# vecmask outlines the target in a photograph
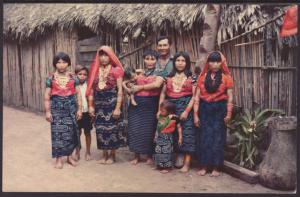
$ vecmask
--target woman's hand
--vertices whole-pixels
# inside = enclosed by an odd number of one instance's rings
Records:
[[[118,119],[120,117],[121,111],[121,110],[117,108],[117,109],[114,110],[112,115],[114,119]]]
[[[82,111],[80,110],[78,110],[76,116],[77,120],[80,120],[82,117]]]
[[[224,119],[225,124],[228,124],[229,120],[230,122],[231,116],[227,115]]]
[[[199,115],[194,115],[194,123],[195,127],[200,127],[200,120],[198,116]]]
[[[184,111],[183,111],[180,116],[180,120],[185,121],[186,120],[188,116],[188,112]]]
[[[182,137],[179,137],[178,144],[180,146],[182,146]]]
[[[53,118],[51,112],[46,112],[46,119],[48,122],[52,122],[53,120]]]
[[[143,86],[139,85],[133,85],[131,88],[131,93],[135,93],[141,91],[143,88]]]

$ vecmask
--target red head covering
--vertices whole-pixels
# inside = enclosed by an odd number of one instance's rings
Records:
[[[118,58],[115,54],[112,48],[108,46],[101,46],[97,51],[97,52],[92,64],[91,63],[90,70],[87,85],[86,96],[90,95],[90,94],[94,79],[95,79],[99,71],[99,68],[101,64],[99,57],[99,52],[102,51],[106,53],[109,56],[110,60],[110,64],[115,67],[118,67],[122,69],[122,71],[124,70],[122,65]]]
[[[287,8],[286,14],[285,14],[283,23],[280,35],[282,37],[290,36],[296,34],[297,32],[297,23],[298,11],[298,7],[297,5],[292,7],[288,9]]]
[[[227,62],[225,56],[219,51],[212,51],[207,57],[207,58],[204,68],[201,73],[199,77],[203,76],[204,75],[208,72],[209,68],[208,57],[209,57],[211,53],[216,52],[220,53],[221,57],[221,69],[223,74],[227,75],[231,75],[227,65]]]

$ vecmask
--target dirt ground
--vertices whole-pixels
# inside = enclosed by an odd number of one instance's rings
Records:
[[[117,150],[117,162],[112,165],[102,165],[96,163],[100,156],[100,151],[96,149],[95,130],[92,131],[92,161],[80,160],[79,165],[75,168],[69,165],[65,164],[63,170],[53,169],[53,161],[51,157],[50,125],[43,116],[31,112],[27,112],[4,106],[3,109],[3,179],[2,184],[3,192],[144,192],[209,193],[287,193],[285,192],[268,189],[258,184],[249,184],[224,173],[221,177],[215,178],[207,176],[201,177],[196,174],[196,170],[194,167],[188,174],[182,174],[177,169],[168,174],[162,174],[152,169],[144,163],[140,163],[135,167],[128,162],[134,155],[125,148]],[[83,147],[81,153],[83,156],[85,149],[85,140],[83,134],[81,138]]]

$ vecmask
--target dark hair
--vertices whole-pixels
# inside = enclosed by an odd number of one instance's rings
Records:
[[[171,114],[175,114],[176,110],[176,105],[173,103],[167,100],[164,100],[160,105],[161,108],[165,108],[168,113]]]
[[[87,72],[87,76],[89,74],[89,70],[86,66],[78,65],[77,65],[75,69],[75,74],[77,74],[81,71],[84,70]]]
[[[160,36],[157,40],[157,45],[159,41],[160,42],[162,40],[167,39],[170,46],[171,44],[172,46],[172,41],[170,37],[166,36]]]
[[[159,57],[159,53],[157,51],[153,50],[146,50],[143,54],[143,58],[144,60],[146,56],[152,56],[156,58],[157,61]]]
[[[188,77],[192,76],[191,65],[190,58],[188,54],[189,53],[187,53],[183,51],[180,51],[176,53],[173,58],[173,69],[171,73],[170,72],[169,77],[174,77],[177,71],[178,71],[175,65],[176,59],[181,56],[183,56],[186,62],[186,66],[183,72],[184,72],[187,77]]]
[[[211,74],[212,72],[213,71],[209,70],[206,75],[204,83],[205,87],[205,89],[206,89],[208,93],[213,93],[217,91],[219,87],[222,82],[222,71],[220,70],[217,71],[215,76],[215,80],[214,82],[211,78]]]
[[[195,75],[200,75],[201,71],[202,71],[200,66],[195,66],[194,71]]]
[[[134,68],[130,66],[126,66],[128,67],[125,67],[124,72],[124,80],[128,80],[132,78],[133,73],[135,73],[136,72]]]
[[[216,52],[212,52],[209,56],[207,62],[221,62],[222,61],[221,54],[220,53],[215,51]]]
[[[60,59],[68,63],[68,67],[69,66],[71,65],[71,61],[69,55],[63,52],[59,52],[54,56],[53,61],[53,67],[56,68],[56,65],[57,63]]]

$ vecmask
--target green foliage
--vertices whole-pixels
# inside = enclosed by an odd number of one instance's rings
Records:
[[[251,113],[247,108],[244,112],[234,115],[236,116],[229,122],[228,127],[230,133],[234,135],[237,139],[237,143],[235,145],[237,146],[238,150],[233,160],[233,162],[241,166],[249,169],[253,169],[258,164],[259,158],[258,160],[259,153],[258,146],[260,142],[264,139],[266,132],[266,120],[272,116],[277,115],[282,115],[285,113],[280,110],[274,109],[265,109],[263,110],[258,107]]]

